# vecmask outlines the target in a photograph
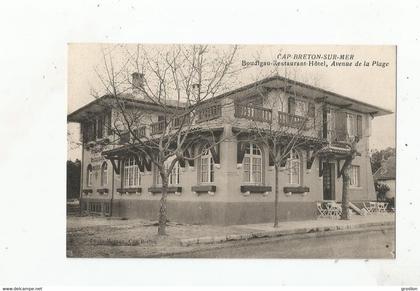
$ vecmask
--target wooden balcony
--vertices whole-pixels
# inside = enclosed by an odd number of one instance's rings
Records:
[[[165,128],[165,124],[166,124],[165,120],[162,120],[155,123],[152,123],[150,126],[151,130],[151,134],[160,134],[164,132]]]
[[[327,133],[327,140],[332,143],[351,143],[352,141],[355,137],[350,137],[348,133],[346,131],[334,130],[328,130]]]
[[[151,133],[152,135],[157,134],[161,134],[165,131],[165,127],[170,125],[171,124],[171,129],[176,129],[182,126],[186,126],[188,124],[193,120],[188,116],[189,117],[177,117],[173,119],[171,123],[166,122],[163,120],[151,124],[150,127]]]
[[[235,111],[234,116],[237,118],[243,118],[248,119],[254,121],[267,122],[271,123],[272,121],[272,110],[257,106],[245,104],[235,104]]]
[[[185,126],[191,123],[192,119],[189,114],[188,116],[184,115],[184,116],[174,118],[172,121],[172,127],[174,128],[178,128],[182,126]]]
[[[197,122],[202,122],[211,120],[216,119],[222,116],[222,106],[220,102],[218,103],[212,104],[201,107],[196,110],[197,118]]]
[[[307,118],[302,116],[299,116],[283,112],[278,112],[279,117],[278,122],[279,122],[279,126],[284,126],[301,129],[307,129]]]
[[[143,127],[140,127],[134,130],[134,134],[139,138],[146,136],[146,126],[141,126]]]

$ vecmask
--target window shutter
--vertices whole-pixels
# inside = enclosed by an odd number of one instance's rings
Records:
[[[242,164],[243,159],[245,154],[245,143],[241,142],[238,142],[237,145],[237,164]]]
[[[311,103],[309,103],[308,114],[308,115],[310,118],[314,118],[315,116],[315,104]]]
[[[83,123],[81,127],[82,140],[84,144],[85,143],[89,141],[89,127],[87,123]]]
[[[120,136],[120,144],[128,143],[130,139],[130,133],[128,132],[124,132],[126,133],[122,133]]]
[[[323,128],[322,137],[326,139],[327,137],[328,139],[328,111],[330,111],[326,108],[324,108],[323,111]]]
[[[339,141],[346,141],[347,131],[347,124],[346,113],[344,112],[337,111],[335,115],[335,121],[336,129],[335,127],[336,135],[336,140]]]
[[[93,124],[93,129],[92,138],[91,136],[92,140],[95,140],[97,135],[97,120],[95,119],[92,124]]]
[[[289,97],[288,100],[288,113],[290,114],[294,114],[295,112],[296,102],[294,97]]]
[[[186,158],[190,158],[194,156],[194,145],[191,145],[191,146],[185,149],[184,151],[184,155]],[[194,167],[194,160],[186,160],[190,167]],[[183,167],[181,164],[181,162],[180,161],[180,166]],[[184,163],[185,165],[185,160]]]
[[[217,144],[217,145],[211,148],[210,150],[213,160],[215,164],[220,164],[220,144]]]
[[[112,130],[111,117],[112,119],[111,115],[111,112],[110,112],[106,114],[106,121],[107,135],[111,135],[112,134]]]
[[[272,156],[273,154],[271,151],[269,154],[269,165],[270,167],[274,166],[274,160]]]
[[[152,162],[147,155],[143,155],[143,161],[142,165],[143,164],[145,169],[149,172],[151,172],[152,168]]]
[[[357,135],[359,138],[360,139],[361,139],[363,134],[362,133],[362,117],[361,115],[357,115]]]
[[[180,167],[183,168],[185,167],[185,159],[184,158],[180,158],[178,161]]]
[[[103,115],[99,116],[97,123],[98,122],[97,136],[99,139],[103,137],[103,127],[105,123],[105,117],[106,116]]]

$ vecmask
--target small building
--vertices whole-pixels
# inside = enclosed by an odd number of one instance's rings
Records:
[[[395,198],[396,190],[396,156],[395,155],[391,156],[387,159],[383,161],[382,160],[381,166],[374,174],[374,180],[388,185],[390,189],[386,194],[386,198]]]
[[[178,161],[169,178],[169,194],[167,200],[168,220],[193,224],[217,224],[222,225],[272,222],[274,214],[274,163],[269,154],[270,148],[252,135],[255,123],[262,127],[274,126],[285,133],[281,140],[286,144],[296,137],[296,132],[301,129],[297,144],[284,160],[278,177],[280,186],[279,205],[279,219],[283,221],[312,219],[317,216],[316,202],[323,200],[341,200],[342,179],[339,173],[343,163],[343,158],[349,150],[346,144],[357,137],[360,155],[355,158],[351,167],[351,177],[349,193],[350,200],[354,203],[376,199],[369,157],[369,139],[371,135],[372,118],[392,113],[387,110],[322,89],[286,78],[275,76],[236,89],[212,98],[195,111],[189,123],[196,129],[195,135],[203,137],[210,133],[222,142],[195,160]],[[113,96],[103,96],[68,115],[68,122],[81,123],[82,158],[81,207],[84,212],[132,218],[157,219],[162,188],[161,179],[152,162],[140,151],[136,150],[136,144],[129,132],[121,133],[125,128],[118,128],[118,112],[112,105]],[[139,135],[152,140],[166,130],[167,123],[162,115],[162,109],[133,92],[119,95],[118,100],[131,112],[147,112],[149,122],[136,129]],[[204,149],[205,139],[186,149],[190,157]],[[176,108],[189,105],[172,103]],[[140,74],[133,74],[133,78],[138,78]],[[172,106],[168,100],[166,106]]]

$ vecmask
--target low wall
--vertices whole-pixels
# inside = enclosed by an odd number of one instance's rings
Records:
[[[167,207],[168,219],[171,221],[192,224],[203,224],[224,225],[243,224],[272,222],[274,215],[274,206],[273,202],[226,202],[190,201],[167,201]],[[157,220],[159,211],[159,200],[114,200],[112,212],[114,216],[130,218],[141,218],[153,220]],[[285,221],[306,220],[316,218],[317,214],[316,202],[280,202],[279,207],[279,221]]]

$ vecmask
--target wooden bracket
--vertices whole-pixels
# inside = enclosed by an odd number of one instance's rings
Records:
[[[306,167],[308,170],[311,169],[315,158],[315,155],[313,150],[307,150],[307,163]]]
[[[340,178],[342,174],[342,170],[340,168],[340,161],[341,160],[337,159],[337,178]]]
[[[120,170],[121,162],[119,159],[111,158],[110,159],[111,163],[116,174],[118,175],[120,174]]]

